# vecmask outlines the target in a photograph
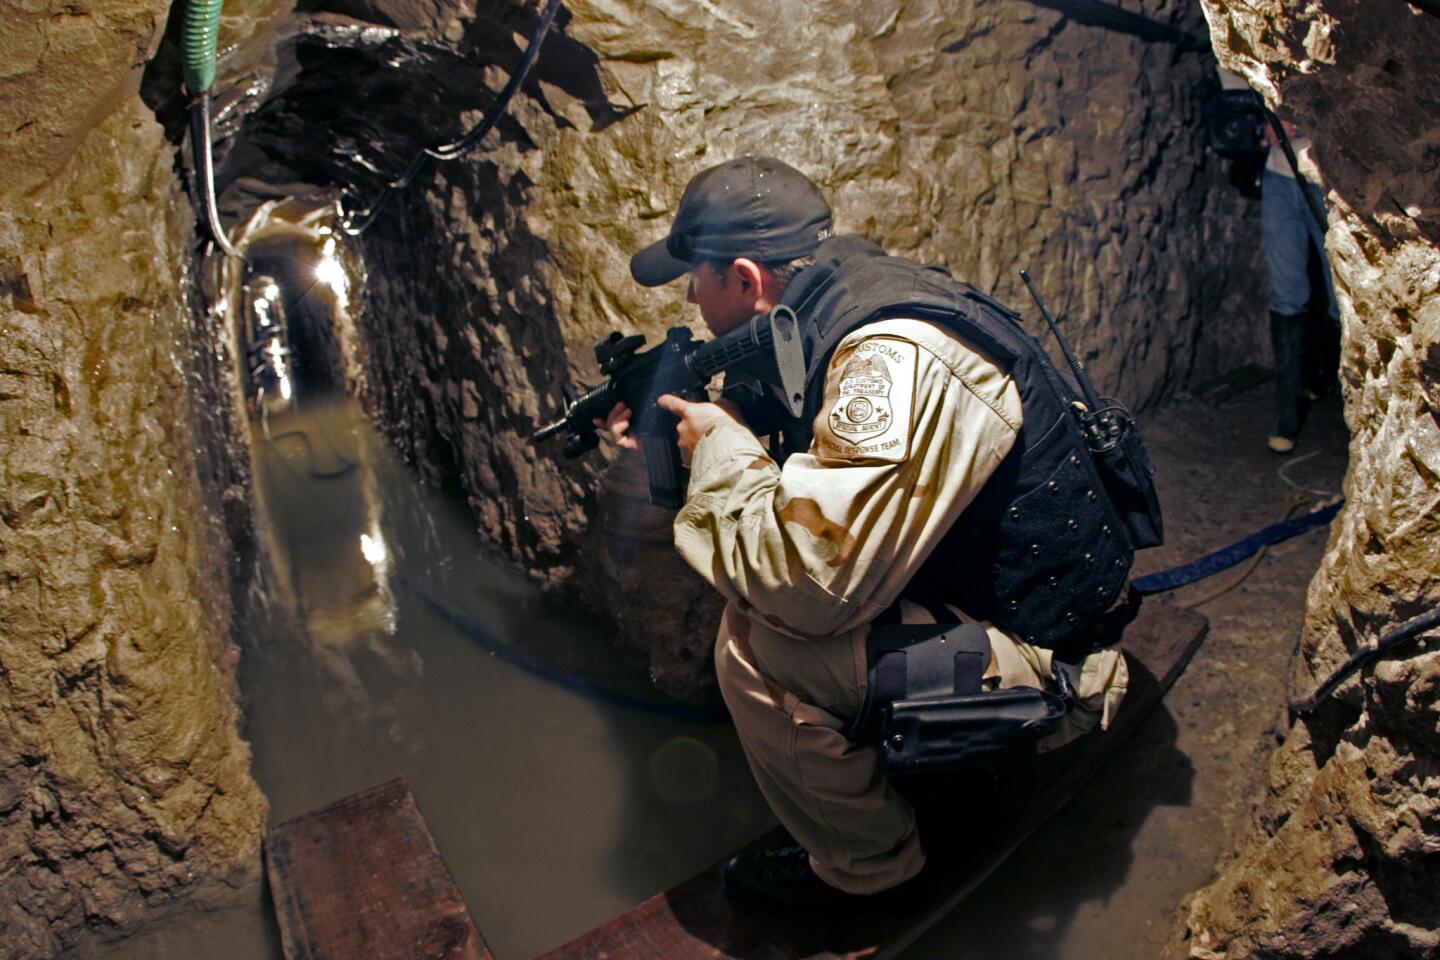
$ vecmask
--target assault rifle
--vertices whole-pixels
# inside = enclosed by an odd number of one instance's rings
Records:
[[[569,458],[578,458],[599,445],[595,419],[604,420],[615,406],[623,402],[633,411],[630,433],[638,439],[647,462],[650,502],[675,509],[684,503],[688,474],[681,461],[676,429],[679,418],[657,405],[659,396],[669,393],[694,402],[707,399],[705,385],[718,373],[729,371],[781,388],[791,415],[799,416],[803,410],[805,365],[797,318],[791,309],[781,304],[768,313],[756,315],[745,325],[713,341],[696,341],[686,327],[669,328],[662,344],[640,353],[645,337],[614,332],[597,343],[594,351],[601,375],[609,379],[576,398],[568,387],[564,389],[564,417],[534,433],[532,443],[564,433],[563,454]]]

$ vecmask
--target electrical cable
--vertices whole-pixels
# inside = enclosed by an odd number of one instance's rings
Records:
[[[215,242],[228,257],[244,259],[242,254],[230,242],[219,220],[215,189],[211,127],[211,89],[216,73],[218,36],[223,0],[188,0],[182,24],[182,73],[184,85],[192,97],[188,110],[189,114],[192,162],[197,178],[197,192],[207,228]]]
[[[1305,487],[1290,479],[1287,475],[1288,470],[1301,463],[1318,455],[1321,451],[1317,450],[1299,457],[1290,459],[1277,471],[1277,475],[1286,485],[1300,493],[1326,500],[1330,500],[1340,495],[1336,491],[1321,490]]]
[[[1359,648],[1319,686],[1312,696],[1298,703],[1292,701],[1289,705],[1293,714],[1302,715],[1311,713],[1347,679],[1356,672],[1372,664],[1401,643],[1414,638],[1426,631],[1440,626],[1440,607],[1416,617],[1383,634],[1379,640]]]
[[[213,239],[227,257],[245,259],[240,251],[233,246],[220,223],[215,188],[211,126],[211,94],[207,91],[198,95],[190,104],[192,163],[198,179],[197,190],[204,213],[205,222]]]
[[[1277,476],[1288,486],[1304,497],[1291,506],[1283,519],[1291,520],[1299,510],[1313,502],[1312,498],[1318,498],[1327,502],[1340,496],[1336,492],[1305,487],[1288,478],[1287,471],[1297,465],[1316,456],[1321,452],[1317,450],[1299,457],[1290,459],[1277,470]],[[1187,598],[1176,605],[1191,609],[1214,600],[1243,583],[1254,571],[1267,553],[1270,543],[1266,543],[1247,561],[1242,571],[1225,586],[1196,598]]]
[[[1246,563],[1239,574],[1231,579],[1231,581],[1218,589],[1195,598],[1188,598],[1176,604],[1182,608],[1191,609],[1212,601],[1234,589],[1246,580],[1255,570],[1268,552],[1270,543],[1266,543],[1258,549]],[[1296,503],[1288,510],[1284,519],[1289,520],[1302,508],[1309,505],[1310,501],[1303,500]]]
[[[418,150],[401,175],[387,183],[367,208],[347,216],[341,208],[340,227],[348,236],[359,236],[373,224],[393,193],[406,188],[432,158],[442,160],[457,159],[472,150],[493,128],[508,107],[510,101],[528,76],[538,57],[540,48],[561,5],[561,0],[549,0],[532,35],[525,53],[496,100],[477,124],[452,143]]]

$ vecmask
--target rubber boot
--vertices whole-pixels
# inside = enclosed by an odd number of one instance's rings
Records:
[[[1271,312],[1270,316],[1275,368],[1275,390],[1276,424],[1268,443],[1271,450],[1278,453],[1288,453],[1293,450],[1300,429],[1302,380],[1304,375],[1306,315],[1289,315]]]
[[[1305,381],[1303,385],[1303,394],[1308,400],[1318,400],[1329,394],[1337,383],[1340,354],[1340,327],[1338,319],[1322,313],[1313,317],[1312,323],[1315,335],[1306,337]]]

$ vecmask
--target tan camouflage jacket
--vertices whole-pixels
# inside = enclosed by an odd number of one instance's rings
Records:
[[[864,326],[843,339],[832,359],[809,453],[792,455],[781,469],[747,428],[729,423],[707,432],[694,449],[688,501],[674,522],[675,545],[683,557],[752,622],[751,645],[762,669],[785,688],[815,690],[816,705],[845,717],[852,716],[864,691],[864,639],[870,621],[892,604],[964,508],[971,502],[1014,444],[1023,417],[1018,388],[1002,370],[937,325],[919,320],[889,319]],[[1049,673],[1048,651],[1029,649],[992,627],[990,631],[1002,672],[1001,685],[1040,685],[1039,675]],[[1113,709],[1124,689],[1124,662],[1112,653],[1081,671],[1081,697]],[[1000,655],[1001,643],[1020,656]]]

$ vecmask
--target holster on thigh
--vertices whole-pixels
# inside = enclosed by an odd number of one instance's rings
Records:
[[[991,662],[991,644],[986,630],[975,623],[872,625],[867,645],[869,684],[861,710],[846,733],[855,741],[879,743],[882,769],[894,774],[992,768],[1008,760],[1034,751],[1037,742],[1058,727],[1074,699],[1072,668],[1055,660],[1055,692],[1022,686],[996,690],[985,690],[982,680]]]

